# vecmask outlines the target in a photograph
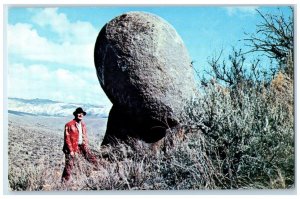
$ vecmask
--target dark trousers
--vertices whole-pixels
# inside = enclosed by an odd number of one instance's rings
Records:
[[[65,167],[62,175],[62,179],[63,181],[67,181],[70,179],[71,175],[75,163],[75,159],[74,155],[73,157],[69,154],[65,154]],[[97,163],[96,158],[90,151],[89,148],[85,145],[79,145],[79,149],[78,153],[83,155],[84,158],[89,162],[95,165],[96,167]]]

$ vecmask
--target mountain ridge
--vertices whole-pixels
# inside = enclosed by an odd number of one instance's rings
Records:
[[[78,107],[82,107],[86,111],[88,116],[95,116],[100,117],[107,118],[111,107],[103,105],[96,105],[76,103],[71,103],[55,101],[47,99],[40,99],[38,98],[32,99],[14,98],[16,97],[10,98],[9,96],[8,101],[8,112],[12,114],[27,114],[39,116],[50,116],[63,117],[68,116],[73,114],[74,110]]]

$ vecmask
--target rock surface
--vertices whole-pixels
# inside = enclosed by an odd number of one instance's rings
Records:
[[[190,59],[186,48],[182,40],[173,27],[160,17],[148,13],[140,12],[129,12],[115,18],[105,25],[101,30],[96,41],[94,55],[96,71],[101,86],[113,104],[109,117],[106,134],[102,144],[107,144],[113,142],[110,138],[115,137],[124,140],[130,137],[141,139],[147,142],[155,142],[164,137],[167,128],[180,124],[181,117],[186,101],[190,99],[195,95],[196,89],[193,72]]]

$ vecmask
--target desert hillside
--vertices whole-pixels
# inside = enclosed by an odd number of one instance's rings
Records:
[[[35,170],[38,168],[55,168],[54,170],[58,176],[60,176],[64,166],[64,155],[62,151],[63,143],[63,132],[65,123],[72,119],[72,117],[56,117],[36,116],[8,113],[8,158],[9,172],[13,172],[17,176],[22,176],[20,172],[23,172],[25,167],[28,170]],[[91,148],[95,148],[101,143],[106,126],[106,118],[86,117],[85,121],[87,124]]]

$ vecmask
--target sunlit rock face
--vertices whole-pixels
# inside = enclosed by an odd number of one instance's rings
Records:
[[[102,144],[105,145],[113,142],[114,137],[125,141],[129,137],[137,138],[150,143],[158,141],[165,136],[165,129],[178,125],[182,122],[182,114],[187,101],[195,95],[196,89],[192,67],[188,52],[182,40],[174,28],[168,23],[158,16],[142,12],[129,12],[115,18],[105,25],[101,30],[96,40],[94,55],[96,71],[101,86],[113,104],[112,108],[109,115],[106,134]]]

